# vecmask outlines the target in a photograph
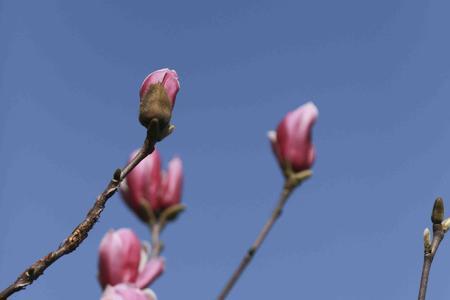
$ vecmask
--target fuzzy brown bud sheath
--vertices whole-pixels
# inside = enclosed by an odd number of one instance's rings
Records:
[[[171,103],[167,94],[162,84],[158,83],[150,86],[147,92],[141,100],[140,104],[140,108],[139,121],[144,127],[148,128],[152,119],[157,118],[159,125],[159,132],[163,131],[169,124],[171,117]]]
[[[431,219],[433,224],[440,224],[443,222],[444,218],[444,203],[442,198],[438,197],[435,201],[433,207]]]

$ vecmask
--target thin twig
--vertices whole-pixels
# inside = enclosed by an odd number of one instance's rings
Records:
[[[224,300],[231,290],[245,269],[251,261],[255,254],[262,244],[276,221],[280,216],[282,212],[283,208],[287,201],[289,196],[297,185],[292,184],[288,179],[284,186],[284,187],[277,204],[269,218],[260,232],[257,238],[252,245],[247,251],[245,255],[238,266],[219,295],[217,299],[220,300]]]
[[[425,300],[428,281],[430,271],[432,262],[445,233],[442,224],[433,224],[433,238],[430,249],[425,248],[424,255],[424,259],[421,279],[419,291],[418,300]]]
[[[151,246],[152,246],[151,251],[151,255],[149,255],[153,258],[156,258],[160,256],[162,249],[162,243],[160,239],[160,237],[161,227],[159,222],[154,223],[156,224],[151,225],[150,229],[151,231],[151,241],[152,239]]]
[[[116,192],[119,187],[120,183],[134,167],[154,150],[154,142],[149,133],[143,146],[133,160],[128,163],[122,170],[117,169],[108,185],[102,193],[97,198],[93,206],[89,211],[85,218],[59,246],[55,251],[51,252],[42,258],[38,260],[24,271],[9,287],[0,292],[0,300],[5,300],[12,294],[25,288],[42,275],[45,270],[61,257],[74,251],[87,237],[89,232],[97,221],[106,204],[107,200]]]

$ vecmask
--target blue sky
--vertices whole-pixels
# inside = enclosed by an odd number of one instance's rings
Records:
[[[416,297],[422,262],[422,231],[430,222],[430,211],[436,195],[450,200],[450,71],[449,2],[445,1],[363,1],[359,0],[277,1],[0,1],[0,287],[8,285],[27,266],[56,247],[81,220],[114,171],[142,141],[145,133],[137,120],[139,84],[148,73],[163,66],[176,69],[182,82],[173,116],[176,132],[159,145],[165,164],[173,155],[181,155],[186,172],[183,199],[189,210],[162,234],[166,247],[167,273],[152,286],[160,299],[214,299],[267,218],[281,189],[282,179],[265,134],[276,126],[286,112],[313,100],[321,112],[313,134],[318,153],[313,177],[292,195],[283,216],[228,299],[410,299]],[[150,239],[146,227],[137,220],[116,195],[109,202],[100,221],[77,252],[61,259],[30,287],[10,299],[98,299],[101,292],[96,279],[98,243],[109,228],[132,227],[142,239]],[[428,296],[431,300],[450,297],[450,241],[444,240],[432,267]]]

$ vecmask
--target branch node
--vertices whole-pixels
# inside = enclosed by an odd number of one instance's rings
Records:
[[[113,176],[113,181],[118,182],[120,181],[121,176],[122,172],[120,168],[117,168],[114,173]]]

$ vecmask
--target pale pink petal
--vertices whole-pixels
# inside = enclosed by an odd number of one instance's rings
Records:
[[[169,163],[167,174],[168,175],[163,177],[163,184],[162,205],[164,209],[175,204],[180,203],[182,190],[183,178],[183,170],[181,158],[175,157]]]
[[[133,286],[125,284],[121,284],[114,286],[108,286],[105,290],[100,300],[156,300],[156,296],[153,291],[149,290],[141,290]]]
[[[122,273],[122,282],[135,282],[137,278],[139,265],[141,254],[141,244],[139,239],[135,233],[130,229],[125,228],[123,229],[119,229],[117,232],[123,242],[123,252],[126,258],[124,261]]]
[[[99,251],[99,279],[101,286],[112,285],[123,283],[135,282],[137,280],[141,246],[139,240],[132,230],[124,228],[116,231],[111,230],[105,235],[100,244]]]
[[[161,275],[164,271],[165,267],[165,263],[163,258],[159,257],[155,258],[151,258],[147,263],[143,270],[140,272],[136,281],[136,286],[140,288],[144,288],[148,286],[149,285]]]
[[[166,74],[164,78],[163,84],[167,94],[168,95],[170,100],[171,100],[172,108],[172,110],[175,104],[176,96],[180,88],[179,79],[178,81],[178,76],[175,70],[169,70]]]
[[[280,158],[280,149],[279,144],[277,141],[277,135],[276,131],[269,131],[267,134],[268,137],[271,144],[272,150],[274,154],[277,158],[280,163],[281,163]]]
[[[148,300],[157,300],[157,297],[153,290],[149,289],[146,289],[142,291],[146,294],[146,295],[148,298]]]

